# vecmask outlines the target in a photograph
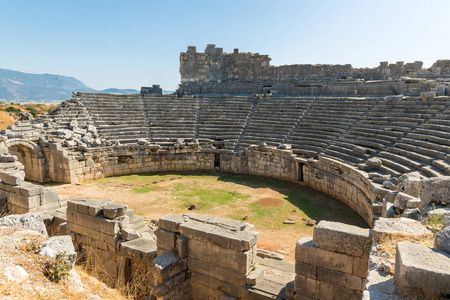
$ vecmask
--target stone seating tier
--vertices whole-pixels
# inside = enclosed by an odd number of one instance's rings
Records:
[[[81,122],[93,122],[102,136],[109,140],[136,140],[140,138],[148,138],[151,142],[170,143],[178,138],[219,140],[224,142],[224,148],[239,151],[253,144],[267,143],[276,146],[281,143],[289,143],[297,153],[302,153],[307,157],[323,154],[354,165],[364,163],[369,157],[379,157],[384,161],[379,173],[388,173],[396,176],[406,171],[417,170],[428,176],[441,176],[448,173],[450,141],[450,104],[447,98],[440,98],[424,101],[417,97],[408,97],[400,101],[386,101],[380,98],[318,97],[260,97],[228,96],[185,96],[180,99],[176,96],[142,95],[108,95],[80,93],[74,97],[75,102],[66,107],[63,114],[58,112],[52,117],[57,123],[58,128],[66,127],[75,116]],[[355,147],[360,147],[360,151],[355,151]]]

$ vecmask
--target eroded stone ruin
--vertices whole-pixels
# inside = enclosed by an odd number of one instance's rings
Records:
[[[450,196],[450,60],[440,60],[428,69],[422,69],[422,62],[389,64],[383,61],[378,68],[355,69],[348,65],[315,65],[271,66],[268,55],[235,52],[228,54],[210,44],[203,53],[197,53],[194,46],[180,56],[181,85],[176,95],[162,95],[160,86],[143,88],[139,95],[76,93],[52,113],[38,117],[36,121],[22,120],[6,130],[0,138],[0,206],[12,213],[42,212],[50,233],[71,235],[80,257],[84,257],[88,268],[100,270],[98,276],[113,286],[129,285],[140,279],[138,296],[163,299],[354,299],[398,296],[389,281],[381,291],[376,278],[380,256],[371,244],[372,231],[322,220],[315,229],[313,238],[301,238],[297,244],[295,268],[278,255],[257,248],[257,235],[253,226],[247,223],[195,214],[163,216],[155,229],[150,227],[130,209],[111,200],[71,199],[24,180],[79,183],[103,177],[148,172],[195,170],[215,170],[271,177],[300,183],[333,196],[357,212],[374,230],[374,238],[400,228],[397,233],[408,235],[410,226],[420,226],[417,221],[397,217],[421,219],[437,213],[448,223]],[[431,296],[450,294],[449,232],[447,227],[436,234],[435,249],[415,244],[398,243],[395,265],[395,280],[400,287],[417,288]],[[411,255],[416,250],[431,258],[431,267],[422,261],[415,267]],[[422,284],[421,275],[432,279],[433,284]]]

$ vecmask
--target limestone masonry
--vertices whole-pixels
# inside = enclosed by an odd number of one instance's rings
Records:
[[[393,269],[389,264],[395,264],[395,282],[400,287],[419,290],[431,297],[450,294],[450,287],[449,226],[436,234],[435,249],[406,242],[398,243],[396,261],[390,261],[376,251],[380,236],[395,235],[433,234],[416,220],[434,219],[445,225],[450,222],[450,60],[438,60],[430,69],[422,69],[422,62],[390,64],[384,61],[377,68],[354,68],[349,65],[311,65],[271,66],[269,56],[235,51],[230,54],[209,44],[204,53],[197,53],[194,46],[180,54],[181,83],[176,95],[163,95],[160,86],[144,87],[138,95],[84,93],[76,92],[55,111],[32,120],[24,118],[0,134],[0,211],[18,214],[33,212],[42,213],[49,234],[70,234],[80,259],[104,281],[115,287],[134,287],[136,297],[155,299],[363,299],[389,299],[397,297],[392,274],[380,278],[379,271]],[[110,176],[140,173],[185,170],[213,170],[270,177],[299,183],[330,195],[343,202],[364,218],[373,231],[323,220],[315,227],[313,238],[301,238],[296,245],[295,265],[287,263],[282,256],[257,248],[257,233],[252,224],[191,213],[181,216],[169,214],[161,218],[156,227],[149,227],[132,209],[108,199],[98,200],[83,198],[70,199],[29,181],[79,183]],[[415,269],[412,253],[424,253]]]

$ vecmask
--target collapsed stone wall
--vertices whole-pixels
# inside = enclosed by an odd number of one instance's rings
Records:
[[[401,94],[416,95],[428,89],[434,88],[438,85],[422,80],[409,78],[423,78],[450,81],[450,66],[449,60],[440,60],[427,69],[422,69],[423,63],[419,61],[412,63],[405,63],[401,61],[391,64],[382,61],[377,68],[353,68],[350,64],[342,65],[294,65],[274,66],[270,65],[271,58],[267,55],[262,55],[258,53],[240,53],[238,48],[232,53],[224,53],[222,49],[209,44],[203,53],[196,52],[196,47],[190,45],[186,52],[180,53],[180,69],[181,81],[179,93],[206,94],[236,94],[269,93],[280,95],[381,95]]]
[[[274,66],[270,65],[271,58],[267,55],[262,55],[258,53],[240,53],[238,48],[232,53],[224,53],[222,48],[216,47],[212,44],[208,44],[204,53],[198,53],[195,46],[189,46],[186,52],[180,53],[180,65],[181,83],[194,82],[202,82],[202,83],[231,81],[252,83],[253,82],[296,82],[303,79],[326,78],[344,78],[349,77],[376,80],[392,78],[398,79],[402,76],[417,77],[447,77],[450,72],[450,60],[440,60],[436,62],[428,69],[422,69],[423,63],[419,61],[404,64],[403,60],[395,63],[382,62],[375,68],[353,68],[350,64],[340,65],[328,65],[316,64]]]
[[[321,221],[314,229],[313,237],[306,237],[302,238],[297,242],[295,256],[296,260],[295,265],[296,274],[295,281],[295,293],[298,298],[302,297],[314,299],[362,299],[368,269],[369,257],[369,252],[371,244],[371,235],[369,230],[360,228],[353,226],[335,222]]]
[[[135,230],[136,216],[126,206],[114,203],[110,200],[96,200],[79,198],[69,200],[67,212],[68,227],[78,253],[87,268],[110,285],[133,293],[138,297],[150,296],[155,299],[269,299],[275,298],[288,300],[306,297],[317,299],[346,295],[347,299],[361,299],[368,268],[368,252],[371,242],[369,230],[334,222],[321,221],[315,228],[313,238],[301,238],[297,244],[295,268],[280,267],[287,264],[275,254],[257,248],[258,233],[254,230],[254,226],[245,222],[193,213],[182,215],[168,214],[159,219],[155,238],[150,235],[151,229],[145,226]],[[272,283],[268,282],[267,274],[289,274],[293,276],[281,277]]]

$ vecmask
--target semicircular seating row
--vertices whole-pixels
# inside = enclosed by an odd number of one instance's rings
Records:
[[[371,157],[379,157],[383,164],[378,172],[395,176],[412,171],[418,171],[427,177],[450,175],[450,99],[446,97],[425,101],[418,98],[409,98],[395,102],[388,102],[381,98],[315,97],[281,97],[261,98],[238,96],[192,96],[179,98],[171,95],[125,95],[81,93],[73,98],[80,105],[67,105],[52,117],[59,118],[60,126],[65,126],[72,116],[86,123],[95,124],[102,137],[112,141],[118,140],[122,143],[136,142],[140,138],[145,138],[154,143],[172,143],[180,139],[221,141],[224,148],[236,151],[243,150],[250,145],[265,142],[270,145],[291,144],[295,152],[306,157],[312,157],[318,154],[326,155],[353,165],[363,163]]]

